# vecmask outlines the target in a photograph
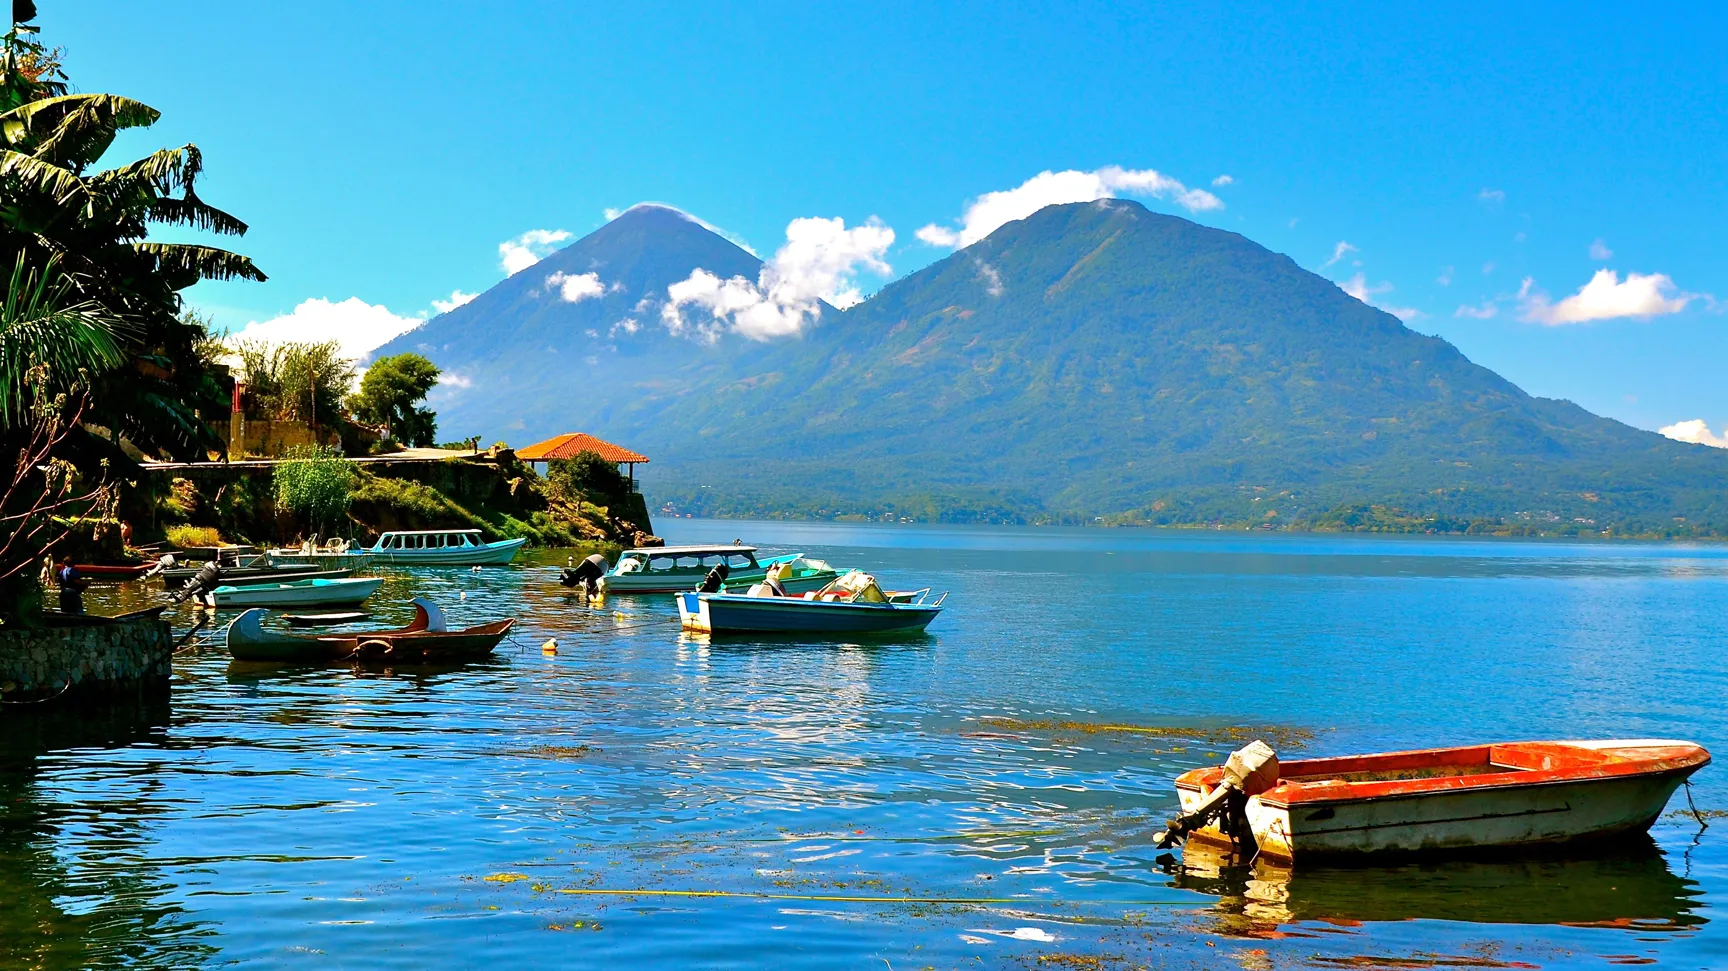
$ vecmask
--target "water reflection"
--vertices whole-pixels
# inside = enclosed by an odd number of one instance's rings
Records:
[[[41,783],[46,763],[79,758],[88,750],[114,750],[162,742],[171,718],[168,693],[155,691],[135,696],[0,712],[0,967],[45,969],[190,966],[207,962],[217,951],[204,940],[207,928],[168,900],[176,889],[161,869],[127,859],[143,840],[151,819],[160,813],[163,783],[145,767],[129,780],[126,797],[87,801]],[[76,846],[68,860],[61,851],[69,840]]]
[[[1409,920],[1437,920],[1489,924],[1554,925],[1621,928],[1642,931],[1686,931],[1705,924],[1703,891],[1695,881],[1672,872],[1664,853],[1647,835],[1584,855],[1540,855],[1501,860],[1456,860],[1408,862],[1390,866],[1289,869],[1259,861],[1251,866],[1234,865],[1197,844],[1188,847],[1170,885],[1218,896],[1212,928],[1222,934],[1259,937],[1277,933],[1282,926],[1311,922],[1348,925]]]

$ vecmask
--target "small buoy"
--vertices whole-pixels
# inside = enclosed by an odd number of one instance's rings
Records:
[[[471,572],[478,573],[482,571],[482,566],[478,565],[471,566]]]
[[[459,594],[459,600],[466,600],[466,592],[462,590]]]
[[[549,656],[557,654],[557,645],[555,639],[548,639],[542,646],[542,653]]]

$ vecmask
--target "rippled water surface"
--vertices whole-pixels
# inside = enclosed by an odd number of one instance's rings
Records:
[[[869,645],[681,638],[669,597],[616,598],[590,609],[555,584],[561,553],[507,569],[402,571],[374,598],[381,622],[402,620],[408,595],[434,597],[458,624],[515,615],[521,627],[493,661],[436,671],[232,668],[219,637],[197,634],[177,661],[171,701],[110,712],[7,709],[0,720],[0,967],[773,967],[778,968],[1479,967],[1728,966],[1728,817],[1702,832],[1691,818],[1664,817],[1647,840],[1598,855],[1295,873],[1175,867],[1148,843],[1175,805],[1171,778],[1228,752],[1231,727],[1252,727],[1292,756],[1540,737],[1683,737],[1728,752],[1728,549],[1671,545],[1579,545],[1133,531],[778,524],[676,520],[660,526],[675,542],[747,541],[875,571],[888,586],[951,589],[948,609],[923,639]],[[1712,765],[1694,779],[1699,809],[1728,810],[1728,771]],[[130,604],[152,592],[110,587],[94,599]]]

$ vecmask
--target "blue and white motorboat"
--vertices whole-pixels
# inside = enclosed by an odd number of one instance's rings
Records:
[[[801,595],[780,596],[768,592],[766,584],[757,584],[747,594],[684,592],[677,595],[681,623],[686,630],[707,633],[905,634],[923,631],[940,613],[946,593],[933,602],[924,602],[928,591],[920,591],[916,600],[884,593],[870,575],[853,570],[819,590]]]
[[[299,547],[271,549],[267,555],[271,566],[312,563],[324,565],[351,566],[380,563],[402,566],[453,566],[504,565],[510,563],[527,541],[522,538],[485,542],[479,529],[413,530],[384,532],[371,547],[360,546],[337,539],[321,547],[311,541]]]

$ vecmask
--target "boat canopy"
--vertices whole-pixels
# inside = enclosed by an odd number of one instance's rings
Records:
[[[372,549],[379,550],[434,549],[475,547],[483,545],[481,531],[477,529],[454,530],[393,531],[382,534]]]
[[[690,546],[638,548],[623,553],[613,573],[653,572],[671,570],[708,569],[723,562],[732,570],[748,570],[758,568],[754,546]]]

